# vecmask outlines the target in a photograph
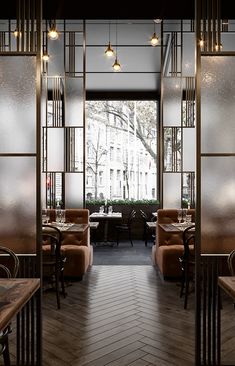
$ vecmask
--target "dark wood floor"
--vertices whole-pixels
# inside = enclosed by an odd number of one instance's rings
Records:
[[[61,310],[56,310],[55,294],[51,293],[44,294],[44,329],[43,333],[44,345],[44,366],[80,366],[84,365],[91,366],[122,366],[126,365],[139,366],[155,365],[166,366],[188,366],[193,365],[194,355],[194,327],[193,296],[189,302],[189,310],[183,310],[183,303],[179,296],[179,286],[174,282],[166,282],[161,280],[153,266],[135,266],[94,266],[81,283],[74,283],[67,289],[68,295],[66,299],[62,299]]]

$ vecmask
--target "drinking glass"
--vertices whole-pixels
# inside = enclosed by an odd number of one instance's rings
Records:
[[[189,225],[192,221],[192,215],[187,214],[186,217],[186,221]]]
[[[99,212],[102,213],[104,213],[104,206],[102,206],[104,205],[100,206]]]
[[[187,209],[182,209],[182,217],[184,224],[186,221],[186,219]]]
[[[56,216],[56,223],[59,224],[60,224],[61,220],[61,209],[57,209],[55,210]]]
[[[113,209],[112,206],[109,206],[108,209],[108,213],[111,214],[112,214]]]
[[[182,210],[180,210],[182,209],[178,210],[178,222],[180,223],[182,220]]]
[[[43,209],[42,212],[42,223],[44,224],[48,224],[49,220],[49,214],[47,209]]]
[[[65,210],[63,209],[61,209],[60,221],[62,226],[64,226],[65,222]]]

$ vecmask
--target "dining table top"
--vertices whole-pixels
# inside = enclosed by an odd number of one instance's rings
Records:
[[[218,279],[218,284],[220,288],[222,288],[235,302],[235,276],[220,276]]]
[[[83,224],[69,223],[59,224],[55,222],[51,223],[48,223],[48,225],[55,227],[61,231],[61,233],[66,233],[64,232],[73,233],[84,233],[89,228],[89,224]],[[43,226],[43,231],[49,231],[50,227]]]
[[[170,223],[166,224],[158,224],[165,232],[170,233],[178,233],[182,232],[189,227],[192,226],[195,228],[195,223]],[[192,230],[193,232],[193,227]]]
[[[19,312],[30,299],[39,288],[40,286],[40,278],[1,278],[0,281],[0,332],[4,329]]]
[[[89,216],[91,220],[92,219],[120,219],[122,218],[122,214],[123,213],[119,212],[106,213],[95,212],[93,213]]]

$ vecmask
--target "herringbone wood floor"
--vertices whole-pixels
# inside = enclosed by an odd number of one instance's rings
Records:
[[[44,344],[43,355],[44,359],[43,366],[126,366],[147,366],[151,365],[162,366],[189,366],[194,364],[194,300],[193,295],[190,296],[188,310],[183,310],[183,301],[179,297],[179,286],[174,282],[163,281],[152,266],[94,266],[81,282],[73,283],[67,289],[68,297],[61,300],[61,310],[56,310],[55,294],[47,292],[44,296],[44,327],[43,336]],[[223,305],[222,317],[223,325],[223,355],[228,356],[230,360],[234,360],[234,337],[235,333],[233,307],[231,300]]]

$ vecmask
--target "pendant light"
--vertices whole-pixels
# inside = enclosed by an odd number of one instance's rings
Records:
[[[159,43],[159,39],[157,35],[156,34],[155,24],[156,24],[154,20],[154,32],[152,36],[150,41],[152,46],[154,47]]]
[[[110,30],[110,21],[109,23],[109,40],[108,45],[105,51],[105,55],[108,57],[113,57],[115,54],[113,49],[111,45],[110,34],[111,33]]]
[[[116,55],[114,64],[112,66],[114,71],[117,72],[121,70],[121,66],[119,61],[118,58],[118,49],[117,42],[118,38],[117,33],[117,21],[116,24]]]
[[[58,39],[59,35],[59,34],[56,28],[56,23],[54,19],[53,23],[51,20],[49,23],[49,27],[50,27],[48,32],[48,36],[51,40],[55,40]]]

